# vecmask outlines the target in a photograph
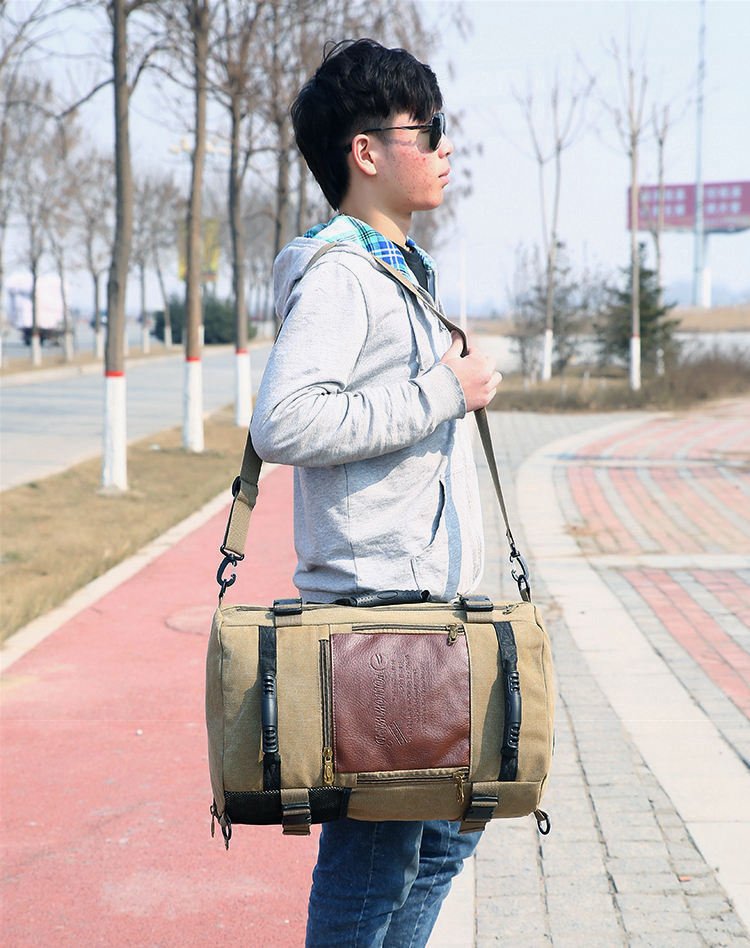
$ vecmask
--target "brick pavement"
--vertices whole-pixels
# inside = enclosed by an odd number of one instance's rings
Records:
[[[15,803],[5,811],[6,910],[14,922],[6,932],[12,945],[143,944],[257,944],[285,946],[300,945],[306,884],[314,851],[264,828],[242,828],[229,855],[205,837],[205,748],[198,705],[203,631],[213,596],[213,554],[224,523],[222,513],[132,579],[73,618],[12,668],[3,718],[8,754],[2,795]],[[553,636],[560,692],[555,769],[546,802],[554,820],[552,836],[539,838],[531,820],[495,822],[479,845],[476,863],[476,944],[689,946],[747,944],[747,935],[716,878],[606,698],[537,575],[534,596],[546,612]],[[720,472],[729,488],[747,496],[747,484],[737,473],[738,433],[733,415],[721,421],[699,419],[681,434],[659,418],[661,438],[654,438],[653,419],[587,447],[576,459],[557,458],[559,498],[577,535],[621,596],[639,610],[639,623],[738,749],[747,736],[747,721],[734,699],[681,644],[608,557],[631,556],[625,568],[642,573],[641,556],[665,556],[635,504],[623,521],[605,521],[627,547],[610,544],[595,513],[574,506],[569,470],[593,457],[638,466],[641,449],[650,456],[670,445],[691,464],[705,458],[707,439],[727,462]],[[744,566],[726,573],[710,566],[735,555],[716,535],[714,561],[698,533],[700,523],[686,517],[680,528],[684,539],[692,529],[696,562],[661,565],[703,610],[718,601],[735,622],[722,618],[719,650],[746,648],[744,588],[750,578]],[[291,571],[283,471],[274,476],[278,501],[260,505],[254,521],[253,557],[243,565],[234,598],[260,599],[279,594]],[[541,446],[576,432],[593,431],[624,416],[494,415],[491,419],[511,512],[517,510],[513,477],[523,460]],[[514,599],[498,512],[485,471],[482,482],[485,519],[490,525],[485,592]],[[669,522],[663,522],[656,536],[676,542]],[[598,471],[599,482],[612,500],[612,481]],[[29,913],[28,891],[44,894]],[[512,513],[516,538],[523,543],[523,527]],[[609,507],[598,498],[595,510],[608,519]]]
[[[682,819],[637,750],[594,678],[538,574],[534,575],[535,599],[542,605],[552,633],[560,696],[553,775],[545,803],[552,815],[553,833],[542,840],[526,820],[492,824],[478,850],[476,862],[476,946],[512,941],[513,945],[636,945],[673,946],[749,944],[748,934],[712,870],[696,847]],[[710,414],[649,418],[629,429],[594,439],[574,455],[554,459],[554,481],[567,524],[585,553],[604,564],[610,555],[631,560],[631,568],[597,567],[631,609],[655,646],[740,753],[746,754],[750,737],[745,716],[736,701],[743,698],[741,670],[747,653],[745,570],[714,571],[710,554],[743,552],[731,544],[748,533],[720,529],[728,520],[708,517],[706,510],[721,504],[727,491],[742,497],[748,489],[741,461],[746,448],[742,419],[748,409],[738,404],[712,409]],[[529,452],[553,439],[615,422],[615,416],[533,416],[493,414],[493,433],[504,471],[516,472]],[[637,567],[639,555],[664,556],[668,551],[697,557],[691,570],[654,571]],[[649,604],[630,580],[645,577],[658,588],[662,578],[667,573],[673,585],[667,605],[678,610],[662,619],[664,599]],[[486,579],[510,598],[515,594],[506,575],[506,553],[502,547],[489,559]],[[702,664],[683,645],[694,641],[693,622],[700,626]],[[717,603],[723,607],[713,626],[695,611]],[[516,510],[514,478],[505,475],[510,508]],[[656,468],[660,503],[645,489]],[[709,498],[695,490],[688,500],[691,477],[698,477]],[[489,486],[483,481],[485,520],[493,502]],[[516,540],[523,541],[523,528],[513,516]],[[678,615],[680,636],[671,624]],[[665,638],[674,648],[663,652]],[[740,663],[732,678],[732,661]]]

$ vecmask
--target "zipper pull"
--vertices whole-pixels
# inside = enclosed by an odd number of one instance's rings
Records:
[[[448,631],[447,642],[448,646],[454,645],[458,636],[464,633],[464,629],[462,625],[458,624],[448,625]]]
[[[464,776],[462,772],[458,772],[454,774],[454,780],[456,784],[456,793],[459,804],[463,804],[465,799],[464,790]]]
[[[323,781],[326,786],[333,786],[334,782],[333,761],[333,755],[331,747],[323,747]]]

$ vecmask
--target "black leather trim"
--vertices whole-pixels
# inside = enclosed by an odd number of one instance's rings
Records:
[[[225,791],[225,811],[233,823],[263,825],[282,824],[281,796],[279,791],[263,790],[265,791]],[[312,823],[321,823],[346,817],[351,788],[323,787],[309,789],[310,810]]]

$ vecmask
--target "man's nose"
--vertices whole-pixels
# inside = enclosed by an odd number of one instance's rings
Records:
[[[438,150],[440,157],[448,157],[453,151],[453,144],[448,135],[444,133],[438,146]]]

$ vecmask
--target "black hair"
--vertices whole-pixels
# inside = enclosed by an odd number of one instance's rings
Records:
[[[437,80],[432,70],[404,49],[385,47],[371,39],[344,40],[325,52],[321,65],[300,91],[291,107],[291,115],[297,145],[331,206],[337,210],[350,187],[346,144],[363,129],[381,125],[395,113],[405,112],[417,122],[427,122],[442,108],[443,102]]]

